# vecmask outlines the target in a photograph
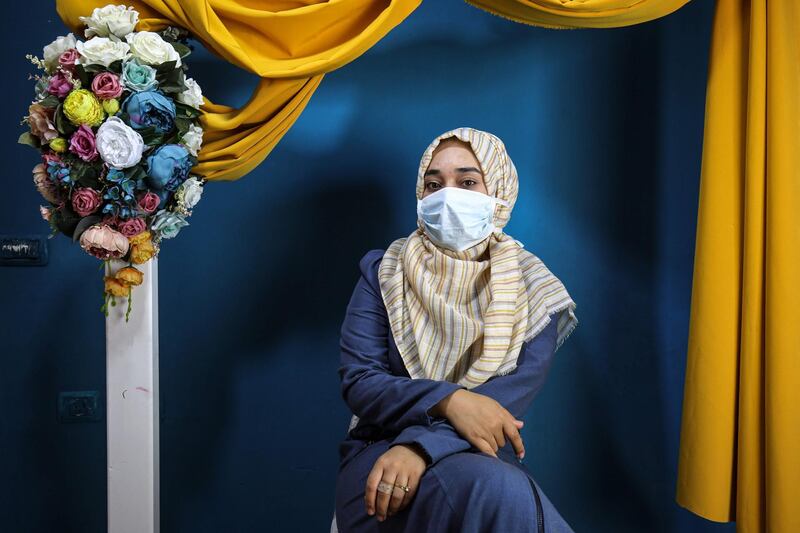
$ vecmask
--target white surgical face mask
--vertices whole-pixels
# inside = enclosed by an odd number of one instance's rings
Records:
[[[417,215],[423,222],[428,237],[437,245],[459,252],[479,243],[494,231],[493,216],[495,204],[500,203],[508,208],[508,202],[486,194],[457,187],[444,187],[417,201]]]

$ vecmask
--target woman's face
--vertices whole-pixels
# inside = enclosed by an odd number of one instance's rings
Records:
[[[433,152],[433,157],[424,177],[424,183],[423,198],[439,190],[443,187],[458,187],[488,194],[479,164],[468,143],[453,139],[449,139],[441,142]]]

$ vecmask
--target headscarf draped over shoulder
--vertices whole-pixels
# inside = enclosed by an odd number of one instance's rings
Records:
[[[416,197],[421,200],[424,190],[424,175],[440,142],[452,136],[469,144],[480,165],[488,194],[507,201],[508,205],[495,204],[494,219],[495,230],[485,240],[461,252],[438,247],[427,236],[421,219],[417,219],[417,228],[411,235],[395,240],[386,250],[379,267],[378,276],[382,298],[386,307],[393,337],[410,376],[456,382],[468,388],[481,384],[494,375],[506,374],[515,368],[522,344],[534,338],[550,321],[550,315],[558,313],[556,351],[578,324],[574,311],[576,305],[561,282],[538,257],[523,248],[523,244],[503,232],[517,198],[519,177],[501,139],[489,133],[465,126],[445,132],[432,141],[422,156],[417,175]]]

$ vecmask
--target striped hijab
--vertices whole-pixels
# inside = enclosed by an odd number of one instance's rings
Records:
[[[387,248],[379,267],[378,278],[392,333],[399,352],[411,377],[450,381],[471,388],[484,382],[492,376],[506,374],[515,368],[522,343],[535,337],[548,323],[550,314],[559,312],[556,350],[578,324],[574,311],[576,306],[563,285],[535,255],[523,249],[522,244],[501,231],[508,221],[518,193],[517,172],[500,139],[489,133],[466,127],[444,132],[428,146],[421,159],[417,176],[416,197],[421,200],[424,190],[424,175],[440,141],[453,136],[469,144],[480,164],[488,194],[506,200],[508,207],[496,203],[494,217],[495,231],[482,242],[461,252],[438,247],[426,236],[421,218],[417,220],[417,228],[411,235],[396,240]]]

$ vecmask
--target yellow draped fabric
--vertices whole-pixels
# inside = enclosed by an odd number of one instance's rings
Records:
[[[562,29],[579,28],[598,28],[619,27],[637,24],[659,18],[669,14],[686,4],[690,0],[465,0],[470,4],[494,14],[517,22],[539,26]]]
[[[421,0],[151,0],[129,0],[124,4],[132,6],[141,14],[137,30],[157,30],[171,24],[185,28],[210,50],[224,59],[263,78],[250,99],[240,110],[207,101],[202,110],[201,123],[205,130],[204,145],[194,172],[211,180],[231,180],[240,178],[263,160],[300,115],[325,73],[336,69],[361,55],[412,12]],[[109,0],[57,0],[57,12],[67,26],[79,34],[83,28],[78,16],[88,16],[94,8],[106,5]]]
[[[797,533],[800,529],[800,353],[800,135],[800,4],[795,0],[718,0],[715,14],[709,73],[689,342],[677,493],[677,502],[696,513],[716,521],[737,520],[737,532]]]

